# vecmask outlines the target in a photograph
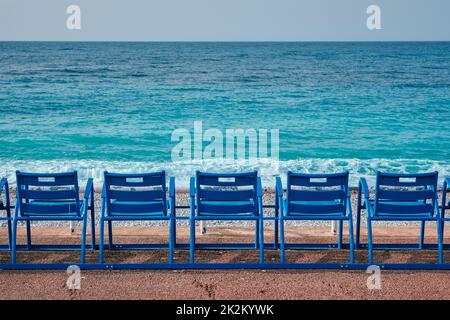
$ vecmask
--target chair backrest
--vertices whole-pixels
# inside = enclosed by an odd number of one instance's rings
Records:
[[[152,214],[163,215],[167,215],[166,184],[166,176],[165,171],[149,173],[135,174],[110,173],[105,170],[104,177],[103,197],[106,202],[106,215],[112,216],[115,215],[147,215]]]
[[[19,201],[20,209],[19,214],[22,216],[43,216],[49,215],[57,216],[76,215],[81,216],[79,196],[78,176],[76,171],[64,173],[27,173],[16,171],[17,191],[17,201]]]
[[[256,171],[244,173],[207,173],[196,171],[196,185],[197,215],[237,215],[248,214],[258,216],[257,193],[257,182],[258,176]]]
[[[437,194],[438,172],[410,174],[398,174],[377,172],[376,181],[374,215],[422,215],[426,214],[433,215],[437,199]]]
[[[322,174],[308,174],[287,172],[287,189],[286,196],[287,202],[286,211],[286,215],[300,215],[317,216],[334,215],[339,214],[345,217],[347,205],[348,187],[349,171],[340,173]]]

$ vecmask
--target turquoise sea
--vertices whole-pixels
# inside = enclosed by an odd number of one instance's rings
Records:
[[[272,186],[276,174],[282,175],[288,170],[312,172],[351,170],[353,185],[361,175],[372,177],[376,170],[407,172],[438,170],[442,176],[450,174],[450,42],[296,43],[156,43],[0,42],[0,175],[7,175],[13,183],[15,169],[38,171],[61,171],[77,169],[84,180],[90,175],[100,181],[102,170],[130,172],[166,169],[169,174],[177,176],[178,185],[186,185],[188,176],[198,169],[215,171],[259,169],[267,186]],[[171,150],[177,144],[171,141],[171,133],[178,128],[193,129],[194,121],[203,121],[204,130],[214,128],[224,131],[229,128],[280,129],[280,162],[270,159],[226,162],[211,160],[180,163],[171,161]]]

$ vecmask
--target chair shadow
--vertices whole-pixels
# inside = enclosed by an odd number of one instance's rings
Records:
[[[104,250],[104,262],[114,264],[138,264],[169,263],[168,250],[113,250]],[[374,264],[401,263],[424,263],[433,264],[438,262],[438,252],[434,250],[373,250]],[[285,250],[285,263],[317,263],[321,264],[332,263],[349,263],[349,250],[331,249],[333,250]],[[249,250],[195,250],[196,263],[259,263],[259,249]],[[42,264],[59,263],[80,264],[80,251],[32,251],[18,250],[17,255],[17,263]],[[265,263],[279,263],[280,255],[278,250],[268,249],[264,253]],[[174,250],[174,263],[189,263],[189,250]],[[355,263],[367,264],[368,260],[367,250],[355,250]],[[86,264],[98,264],[98,250],[94,251],[87,249],[86,254]],[[4,249],[0,254],[0,264],[10,264],[11,253]],[[444,262],[450,262],[450,251],[444,251]]]

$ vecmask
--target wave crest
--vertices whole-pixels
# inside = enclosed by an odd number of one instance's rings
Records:
[[[196,170],[215,172],[230,172],[258,170],[262,178],[264,187],[273,188],[276,176],[281,176],[284,182],[287,171],[311,173],[350,171],[350,185],[356,187],[360,176],[365,176],[371,185],[373,185],[375,174],[377,170],[389,172],[409,173],[432,171],[438,171],[441,181],[446,176],[450,175],[450,161],[402,159],[302,159],[283,161],[276,161],[272,159],[231,161],[227,160],[207,160],[183,162],[130,162],[86,160],[57,160],[43,161],[7,160],[2,162],[2,170],[1,175],[6,175],[12,187],[15,183],[15,170],[34,172],[61,172],[77,170],[80,179],[84,182],[90,177],[94,178],[97,191],[101,188],[103,171],[130,173],[138,173],[165,170],[169,176],[175,176],[177,188],[187,189],[189,185],[189,177],[195,174]]]

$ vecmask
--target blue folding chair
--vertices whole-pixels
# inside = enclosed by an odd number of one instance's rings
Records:
[[[195,263],[195,249],[257,249],[259,246],[260,252],[260,263],[264,263],[264,244],[263,221],[262,190],[261,180],[258,176],[257,172],[239,173],[206,173],[197,171],[195,178],[191,176],[190,185],[191,210],[190,223],[190,263]],[[195,223],[202,220],[235,221],[255,221],[255,240],[254,244],[243,243],[225,244],[216,243],[202,244],[196,244],[195,231]]]
[[[95,220],[93,179],[88,179],[83,200],[80,202],[79,195],[78,177],[76,171],[65,173],[25,173],[18,171],[16,172],[17,186],[17,196],[13,221],[12,232],[12,251],[11,260],[14,265],[16,262],[16,250],[20,249],[31,250],[60,250],[79,249],[78,245],[33,245],[31,237],[31,222],[36,221],[82,221],[81,244],[81,263],[85,264],[86,236],[88,209],[91,213],[91,231],[92,251],[95,247],[95,233],[94,226]],[[17,226],[19,221],[24,221],[26,224],[27,238],[27,245],[21,246],[17,245]]]
[[[410,174],[398,174],[377,172],[376,176],[375,193],[374,199],[370,199],[369,189],[366,179],[362,177],[359,183],[357,210],[357,230],[356,245],[360,248],[360,229],[361,211],[365,208],[367,217],[368,239],[368,258],[369,264],[373,264],[373,249],[380,249],[405,250],[419,250],[429,246],[424,246],[425,223],[428,221],[434,221],[437,225],[439,259],[439,263],[443,262],[443,232],[439,210],[437,186],[438,178],[438,172]],[[372,221],[421,221],[421,227],[419,241],[419,245],[401,244],[373,244]],[[364,202],[361,201],[364,196]]]
[[[1,215],[0,217],[0,221],[6,221],[7,225],[7,229],[8,241],[7,249],[11,250],[11,241],[12,237],[11,230],[11,219],[12,221],[11,214],[11,209],[9,191],[9,187],[8,182],[6,177],[3,177],[0,181],[0,212],[5,212],[5,215]],[[4,201],[2,198],[3,190],[5,191]]]
[[[169,222],[169,263],[173,263],[173,251],[176,244],[175,203],[175,179],[171,176],[169,187],[169,201],[167,201],[166,194],[166,176],[165,171],[151,173],[133,174],[125,174],[111,173],[104,171],[104,182],[102,196],[102,205],[100,225],[99,263],[103,263],[104,249],[104,229],[105,221],[108,225],[108,231],[109,249],[124,249],[131,250],[154,249],[167,249],[167,245],[155,244],[113,244],[112,221],[155,221],[160,220]]]
[[[295,249],[344,249],[343,240],[343,224],[346,220],[349,225],[349,237],[350,263],[354,263],[353,221],[348,183],[349,176],[348,172],[328,174],[305,174],[288,172],[287,177],[286,200],[283,199],[283,190],[281,179],[277,176],[276,185],[276,195],[279,199],[280,239],[280,263],[285,264],[285,250],[290,248]],[[291,221],[293,220],[308,220],[339,221],[339,227],[338,240],[337,244],[285,244],[285,221]]]

